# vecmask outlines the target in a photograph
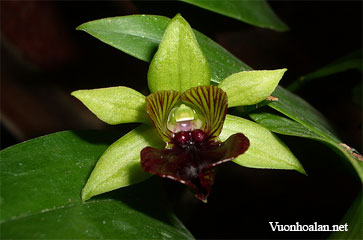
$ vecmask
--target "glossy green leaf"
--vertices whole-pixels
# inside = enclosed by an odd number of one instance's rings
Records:
[[[228,107],[257,104],[267,98],[274,91],[277,86],[283,75],[287,69],[280,69],[276,70],[271,70],[249,71],[245,71],[233,74],[229,76],[221,82],[218,86],[224,90],[227,94],[228,98]]]
[[[269,106],[300,123],[311,130],[319,135],[329,139],[337,143],[342,142],[335,136],[335,132],[329,123],[322,114],[307,102],[303,99],[296,95],[281,87],[278,87],[272,95],[278,98],[277,102],[270,103]]]
[[[157,148],[161,148],[163,145],[153,127],[145,125],[142,125],[128,133],[115,142],[106,150],[98,161],[82,191],[82,200],[85,201],[96,195],[134,184],[142,181],[150,177],[150,175],[142,171],[140,163],[140,153],[143,148],[147,146],[151,146]]]
[[[319,140],[323,140],[324,138],[297,122],[288,118],[274,114],[261,111],[256,111],[258,112],[253,112],[248,115],[256,122],[274,132],[286,135],[296,136],[314,139]]]
[[[72,95],[78,99],[88,108],[100,119],[105,122],[109,124],[114,124],[138,122],[149,122],[148,118],[145,111],[145,96],[138,92],[130,88],[124,87],[112,87],[108,88],[105,88],[89,90],[80,90],[72,92]]]
[[[234,56],[221,46],[212,40],[201,33],[194,30],[195,35],[202,50],[208,62],[210,67],[211,77],[211,83],[217,84],[231,74],[239,72],[249,70],[253,70],[249,66]]]
[[[170,20],[169,18],[161,16],[147,15],[129,15],[131,16],[116,17],[112,17],[86,22],[75,29],[84,31],[105,43],[139,59],[144,61],[151,62],[152,58],[157,50],[158,46],[160,43],[165,30]]]
[[[267,129],[255,123],[242,118],[230,115],[227,114],[222,132],[220,136],[221,140],[224,141],[233,134],[240,132],[247,136],[250,142],[250,147],[245,153],[239,156],[233,161],[238,164],[247,167],[255,168],[278,169],[282,169],[295,170],[301,173],[305,174],[305,171],[300,163],[285,144]]]
[[[110,143],[118,139],[116,134],[111,132],[99,131],[75,132],[67,131],[53,134],[28,141],[11,147],[0,152],[0,172],[1,187],[0,216],[0,239],[101,239],[114,239],[118,238],[127,239],[188,239],[193,238],[190,234],[175,217],[169,209],[158,184],[152,179],[141,184],[119,190],[108,195],[85,203],[81,201],[80,191],[95,163]]]
[[[285,117],[270,113],[259,111],[261,112],[256,112],[248,114],[253,120],[272,131],[281,134],[300,137],[308,138],[316,140],[325,143],[339,152],[348,160],[355,169],[359,177],[363,182],[363,163],[355,158],[350,151],[343,146],[346,146],[331,140],[330,138],[324,137],[316,133],[308,128],[297,122],[292,120]]]
[[[180,97],[180,93],[176,91],[171,90],[167,91],[160,91],[149,95],[146,99],[146,111],[148,115],[152,121],[155,128],[157,132],[161,138],[164,142],[169,142],[172,135],[172,132],[169,130],[167,125],[169,113],[173,108],[179,101]]]
[[[210,73],[208,63],[199,47],[198,43],[190,26],[180,14],[178,14],[170,21],[165,31],[157,52],[155,54],[150,64],[148,74],[148,85],[151,92],[155,92],[165,90],[174,90],[182,93],[192,87],[210,84]]]
[[[358,158],[353,156],[351,151],[346,151],[342,145],[341,147],[342,142],[336,135],[333,129],[329,123],[321,113],[303,99],[283,88],[278,86],[272,95],[280,99],[276,102],[270,103],[269,106],[294,120],[313,132],[334,148],[339,149],[339,152],[343,153],[344,158],[348,160],[352,164],[361,180],[363,182],[362,162],[358,160]]]
[[[288,26],[280,20],[270,7],[266,1],[262,0],[256,1],[234,0],[181,0],[183,1],[221,14],[250,24],[259,27],[266,28],[278,31],[284,31],[288,30]]]
[[[160,43],[166,28],[170,20],[169,18],[161,16],[149,15],[129,15],[131,16],[116,17],[101,19],[85,23],[76,28],[86,32],[107,44],[112,46],[143,61],[150,62],[156,51]],[[230,53],[212,40],[199,32],[194,30],[195,36],[205,57],[206,57],[209,64],[211,75],[211,80],[218,83],[230,74],[250,69],[247,65],[235,57]]]
[[[334,74],[343,72],[354,69],[362,71],[363,70],[362,59],[362,50],[354,52],[332,62],[312,72],[301,77],[292,83],[287,87],[291,91],[295,91],[306,85],[309,82],[315,79],[323,78]]]

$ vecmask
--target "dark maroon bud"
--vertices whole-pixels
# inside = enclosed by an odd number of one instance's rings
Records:
[[[177,133],[176,133],[175,137],[175,141],[179,144],[182,145],[186,145],[190,140],[190,132],[182,131]]]
[[[199,129],[192,131],[192,137],[194,142],[198,142],[198,143],[203,141],[206,137],[206,136],[205,132]]]

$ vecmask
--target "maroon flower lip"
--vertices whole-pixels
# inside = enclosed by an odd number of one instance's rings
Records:
[[[190,186],[194,191],[197,198],[206,202],[214,182],[215,174],[215,167],[220,164],[232,160],[247,150],[250,144],[248,138],[241,133],[238,133],[231,136],[224,142],[220,142],[218,138],[223,126],[227,108],[227,97],[224,91],[214,86],[203,86],[190,89],[182,94],[175,91],[165,91],[159,92],[149,95],[146,99],[146,110],[148,115],[152,121],[159,135],[166,143],[165,149],[157,149],[150,147],[144,148],[141,152],[141,163],[143,170],[162,177],[171,179]],[[198,120],[198,118],[203,119],[204,124],[198,129],[190,129],[173,132],[168,129],[167,124],[171,110],[181,102],[187,104],[192,107],[186,109],[190,111],[190,121]],[[185,119],[181,119],[184,120],[176,123],[185,124]],[[199,115],[195,113],[199,111]]]

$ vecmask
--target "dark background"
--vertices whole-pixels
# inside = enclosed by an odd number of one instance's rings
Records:
[[[100,18],[142,13],[172,17],[179,12],[195,28],[220,44],[254,69],[273,69],[285,67],[289,69],[280,85],[286,86],[299,77],[315,70],[340,57],[362,48],[362,1],[320,1],[316,2],[300,1],[271,1],[270,4],[280,18],[290,26],[290,31],[282,33],[255,27],[182,2],[170,1],[16,1],[1,1],[1,149],[25,140],[62,130],[95,129],[111,128],[117,131],[123,126],[110,127],[100,121],[79,102],[69,95],[74,90],[126,85],[147,94],[146,76],[148,64],[119,51],[82,32],[75,31],[76,27],[84,22]],[[284,224],[293,224],[298,221],[303,224],[337,224],[362,186],[350,166],[344,164],[341,158],[325,145],[309,140],[280,136],[302,163],[310,176],[305,176],[291,171],[261,170],[238,167],[232,163],[220,167],[214,188],[208,204],[201,204],[188,192],[184,192],[184,187],[169,181],[163,181],[177,213],[194,235],[199,238],[264,238],[268,237],[283,238],[299,237],[325,238],[330,233],[320,232],[306,232],[272,233],[268,221],[278,221]],[[336,75],[313,81],[297,92],[327,117],[345,143],[361,151],[362,147],[361,71],[350,70]]]

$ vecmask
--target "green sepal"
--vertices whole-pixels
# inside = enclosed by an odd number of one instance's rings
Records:
[[[205,125],[204,126],[204,130],[209,136],[214,137],[218,137],[222,129],[227,110],[228,102],[226,93],[221,89],[215,86],[201,86],[199,87],[194,87],[183,93],[181,100],[192,105],[198,109],[204,116]]]
[[[77,27],[77,29],[85,32],[105,43],[136,58],[150,63],[160,43],[166,28],[170,20],[168,17],[153,15],[130,15],[128,16],[105,18],[87,22]],[[233,73],[245,70],[251,70],[251,68],[230,53],[212,40],[198,31],[194,30],[196,38],[209,64],[211,73],[211,82],[218,83],[227,76]]]
[[[298,160],[291,152],[287,146],[270,131],[262,126],[248,120],[227,114],[225,121],[220,137],[222,141],[224,141],[233,134],[240,132],[247,136],[250,142],[250,147],[245,153],[232,160],[236,163],[243,166],[253,168],[276,169],[295,170],[303,174],[306,174],[304,169]]]
[[[158,49],[151,62],[148,73],[148,85],[151,92],[155,92],[165,90],[175,90],[181,92],[181,93],[192,87],[210,84],[210,72],[208,63],[201,50],[190,26],[180,14],[177,14],[169,23],[166,29]]]
[[[144,123],[148,123],[149,121],[145,111],[145,96],[138,92],[130,88],[120,86],[122,87],[114,87],[97,89],[87,90],[80,90],[72,92],[71,94],[78,99],[91,111],[101,120],[109,124],[115,125],[116,124],[138,122]]]
[[[267,70],[249,71],[245,71],[233,74],[224,79],[218,86],[224,90],[227,94],[228,98],[228,107],[240,106],[257,104],[267,98],[274,91],[277,86],[283,75],[287,69],[279,69],[275,70]]]
[[[144,147],[149,146],[159,148],[163,145],[152,126],[142,125],[128,133],[114,143],[106,150],[98,161],[82,191],[82,200],[85,201],[96,195],[97,195],[140,182],[150,177],[150,175],[142,171],[140,163],[140,152]]]
[[[168,116],[170,112],[173,108],[179,101],[180,97],[180,93],[176,91],[171,90],[167,91],[161,91],[151,94],[146,97],[146,111],[149,117],[152,121],[155,128],[158,134],[164,142],[169,142],[173,134],[168,128],[167,125],[168,120]]]

